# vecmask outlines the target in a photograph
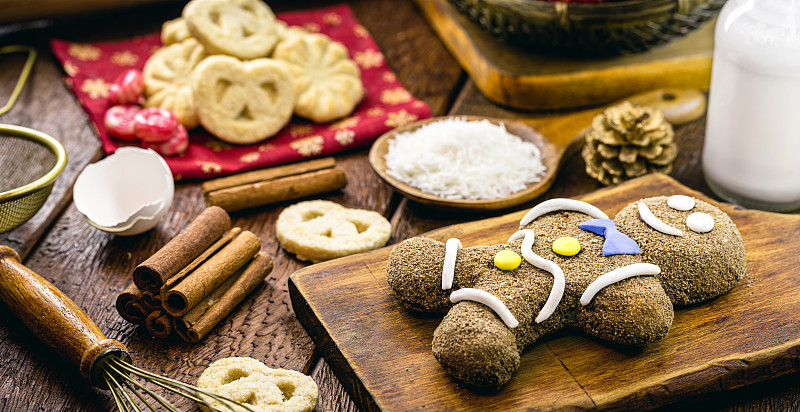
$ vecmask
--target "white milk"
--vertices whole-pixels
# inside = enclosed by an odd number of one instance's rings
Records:
[[[717,24],[705,143],[702,160],[706,179],[713,191],[725,199],[750,207],[772,210],[791,210],[800,208],[800,0],[729,0],[721,11]]]

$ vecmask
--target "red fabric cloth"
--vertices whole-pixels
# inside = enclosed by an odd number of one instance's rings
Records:
[[[368,145],[385,132],[395,127],[431,116],[427,105],[411,96],[389,69],[380,50],[364,27],[358,23],[348,6],[342,5],[323,9],[284,13],[276,16],[288,24],[301,26],[310,31],[323,33],[347,46],[352,59],[358,64],[366,91],[364,98],[351,116],[328,124],[318,124],[296,117],[275,136],[260,143],[246,146],[231,145],[215,138],[200,128],[190,131],[190,147],[183,155],[165,158],[176,180],[187,179],[204,179],[334,154],[343,151]],[[131,144],[110,137],[103,124],[104,111],[108,108],[108,87],[122,71],[132,68],[142,69],[149,56],[161,46],[160,33],[112,43],[74,43],[57,39],[51,39],[51,47],[67,73],[65,81],[79,100],[96,130],[106,154],[112,153],[122,145]]]

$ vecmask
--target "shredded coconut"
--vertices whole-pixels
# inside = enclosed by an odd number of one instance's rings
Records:
[[[536,145],[507,132],[504,124],[496,125],[487,120],[469,121],[462,119],[447,119],[426,124],[415,131],[397,134],[390,143],[385,159],[389,175],[424,192],[445,198],[474,200],[502,198],[526,188],[528,184],[540,181],[545,170],[541,152]]]

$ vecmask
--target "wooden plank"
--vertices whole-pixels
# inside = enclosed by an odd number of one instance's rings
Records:
[[[348,390],[361,409],[372,410],[453,409],[457,410],[578,408],[647,409],[712,392],[729,390],[799,370],[800,325],[795,321],[800,287],[794,279],[800,258],[794,251],[799,246],[793,234],[800,230],[800,216],[751,211],[722,203],[722,207],[738,225],[747,246],[748,277],[727,294],[704,304],[677,310],[672,329],[666,338],[639,351],[627,351],[578,334],[547,338],[525,351],[517,375],[496,394],[476,393],[456,385],[438,365],[430,352],[430,340],[439,318],[416,316],[403,309],[385,281],[385,269],[390,248],[308,267],[291,275],[290,291],[295,312],[337,375],[350,375],[354,378]],[[662,175],[651,175],[611,188],[578,197],[596,205],[612,216],[629,202],[648,196],[682,193],[705,198],[701,195]],[[465,246],[501,243],[515,230],[523,212],[447,227],[428,234],[441,240],[457,236]]]
[[[663,87],[685,87],[707,89],[710,79],[711,55],[713,40],[713,22],[690,34],[653,50],[635,55],[592,59],[539,54],[497,41],[462,15],[446,0],[415,0],[444,42],[483,93],[494,102],[519,109],[534,110],[547,110],[592,105],[613,101],[641,91]]]

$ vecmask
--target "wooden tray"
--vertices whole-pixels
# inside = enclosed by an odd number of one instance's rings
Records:
[[[646,90],[665,87],[708,89],[709,84],[715,19],[696,31],[648,52],[633,55],[608,58],[555,57],[527,52],[519,48],[498,41],[462,15],[446,0],[416,0],[417,4],[436,32],[485,96],[496,103],[518,109],[533,110],[548,110],[595,105],[610,102]]]
[[[746,210],[727,204],[719,204],[739,227],[747,249],[748,276],[730,292],[710,302],[677,310],[671,332],[662,340],[639,350],[617,347],[580,334],[546,338],[524,351],[517,374],[496,394],[481,394],[460,387],[441,369],[430,351],[431,338],[440,318],[415,315],[403,309],[386,282],[385,271],[391,247],[307,267],[293,274],[288,284],[294,311],[326,360],[362,410],[406,411],[411,410],[500,410],[569,408],[584,409],[648,409],[707,393],[735,388],[793,372],[800,368],[800,321],[800,283],[796,277],[800,262],[800,216]],[[651,175],[581,197],[613,216],[631,201],[655,195],[688,194],[715,203],[664,175]],[[504,242],[516,230],[525,210],[510,215],[447,227],[427,234],[441,241],[457,236],[465,247]]]

